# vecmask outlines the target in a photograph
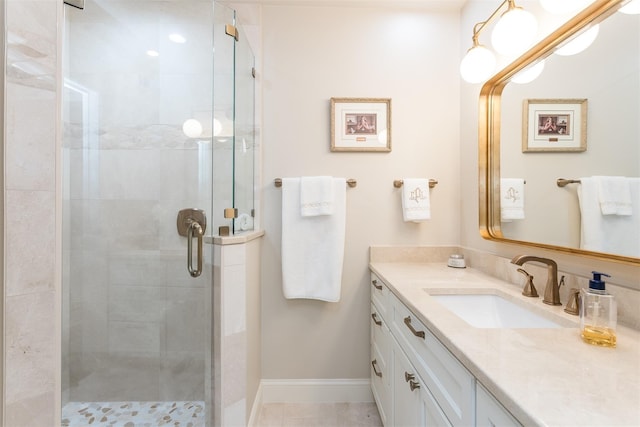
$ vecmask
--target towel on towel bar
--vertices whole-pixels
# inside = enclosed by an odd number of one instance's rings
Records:
[[[632,209],[630,183],[628,178],[620,176],[594,176],[593,178],[596,182],[598,193],[598,198],[602,215],[617,215],[628,216],[633,214]]]
[[[403,220],[406,222],[419,222],[427,220],[431,218],[430,205],[429,180],[421,178],[403,178],[402,196],[402,202]]]
[[[501,217],[501,222],[508,222],[525,218],[524,203],[524,190],[525,180],[518,178],[502,178],[500,185],[500,195]]]
[[[340,300],[345,238],[346,208],[346,178],[333,178],[333,214],[303,217],[301,213],[301,178],[282,178],[282,258],[283,292],[286,299],[302,298],[336,302]]]
[[[578,194],[581,217],[581,237],[580,248],[593,251],[618,254],[633,257],[640,257],[640,178],[629,178],[630,192],[634,213],[630,215],[602,215],[597,181],[596,177],[583,177],[578,188]]]
[[[333,178],[328,176],[321,176],[317,177],[300,177],[300,191],[301,213],[303,217],[323,215],[329,215],[333,214],[334,197],[333,186]]]

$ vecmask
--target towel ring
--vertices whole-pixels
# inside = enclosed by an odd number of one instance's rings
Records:
[[[393,185],[396,188],[401,188],[403,185],[403,180],[394,180]],[[438,183],[438,181],[433,179],[429,179],[429,186],[430,188],[434,188]]]

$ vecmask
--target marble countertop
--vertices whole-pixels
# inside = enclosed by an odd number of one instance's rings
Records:
[[[370,267],[389,287],[392,291],[502,404],[524,425],[561,426],[640,426],[640,332],[617,325],[617,348],[596,347],[583,342],[579,333],[579,317],[564,313],[563,306],[550,306],[543,303],[541,298],[522,297],[520,288],[471,268],[459,269],[447,267],[446,263],[371,262]],[[550,329],[489,329],[472,327],[432,298],[426,290],[435,292],[444,290],[461,293],[480,289],[496,289],[569,327]],[[542,295],[544,288],[537,290]]]

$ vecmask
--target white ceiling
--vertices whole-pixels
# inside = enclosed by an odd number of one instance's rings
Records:
[[[319,6],[334,6],[357,7],[367,7],[420,8],[432,10],[447,11],[459,11],[467,0],[232,0],[230,1],[223,1],[223,3],[255,3],[267,5],[296,5]]]

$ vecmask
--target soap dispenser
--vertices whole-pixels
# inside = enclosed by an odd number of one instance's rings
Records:
[[[616,347],[616,341],[617,307],[614,296],[608,293],[605,289],[605,283],[602,279],[602,276],[611,277],[604,273],[593,271],[593,277],[589,282],[589,288],[580,290],[580,326],[582,339],[586,342],[595,345],[607,347]]]

